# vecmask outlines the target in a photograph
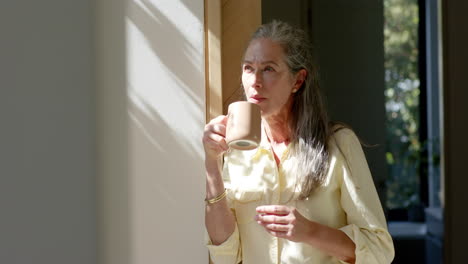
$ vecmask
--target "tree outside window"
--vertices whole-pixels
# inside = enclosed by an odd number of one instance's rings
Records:
[[[422,151],[424,147],[419,138],[420,114],[419,104],[420,84],[418,65],[418,28],[419,20],[417,0],[384,0],[384,39],[385,61],[386,137],[386,155],[389,172],[389,177],[387,181],[387,209],[410,208],[421,204],[420,195],[420,167],[422,163]]]

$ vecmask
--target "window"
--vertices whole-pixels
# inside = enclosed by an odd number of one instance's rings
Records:
[[[424,38],[421,34],[420,12],[417,0],[384,0],[384,35],[385,69],[386,138],[387,146],[386,155],[389,172],[389,177],[387,181],[387,205],[390,220],[424,221],[423,207],[427,206],[427,147],[425,102],[424,45]]]
[[[439,97],[438,36],[437,5],[436,1],[410,0],[384,0],[385,78],[385,89],[387,128],[387,164],[390,172],[387,182],[387,205],[390,220],[424,221],[423,211],[424,207],[440,207],[440,186]]]

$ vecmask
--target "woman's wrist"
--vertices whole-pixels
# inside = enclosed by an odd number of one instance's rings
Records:
[[[208,170],[218,169],[218,162],[216,158],[207,158],[209,157],[205,158],[205,168]]]
[[[355,259],[355,245],[353,241],[343,232],[335,228],[329,227],[313,221],[310,221],[309,225],[309,229],[307,233],[306,243],[325,252],[330,255],[334,256],[346,262],[350,263],[354,263]]]
[[[218,193],[222,192],[224,190],[224,186],[223,181],[221,175],[219,160],[215,159],[206,158],[205,161],[206,176],[207,192],[210,196],[214,196]]]
[[[207,174],[207,176],[220,174],[220,167],[221,163],[220,161],[220,157],[208,157],[208,155],[205,159],[205,167]]]
[[[313,244],[313,241],[316,236],[317,232],[320,227],[316,222],[312,221],[309,220],[307,235],[306,239],[306,243],[309,244]]]

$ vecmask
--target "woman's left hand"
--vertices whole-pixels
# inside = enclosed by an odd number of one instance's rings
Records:
[[[257,215],[255,217],[256,222],[263,226],[267,232],[276,237],[283,238],[296,242],[306,242],[311,235],[312,235],[315,228],[315,223],[307,219],[298,212],[296,208],[283,205],[269,205],[265,206],[260,206],[256,208]]]

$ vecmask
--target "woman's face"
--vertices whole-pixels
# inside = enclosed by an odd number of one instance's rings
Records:
[[[261,38],[252,41],[246,51],[244,61],[242,67],[242,81],[246,96],[248,101],[259,105],[261,109],[263,117],[278,114],[282,111],[288,111],[292,101],[292,94],[299,88],[303,81],[300,74],[293,76],[290,72],[288,67],[284,59],[284,53],[282,48],[279,44],[275,43],[269,39]]]

